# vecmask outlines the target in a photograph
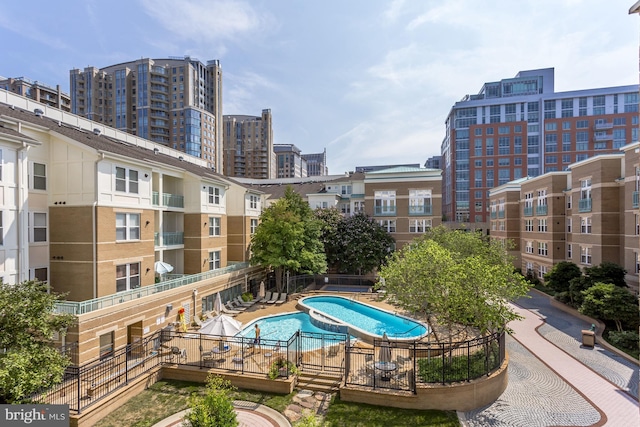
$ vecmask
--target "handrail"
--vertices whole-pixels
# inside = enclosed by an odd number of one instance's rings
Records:
[[[98,298],[78,302],[72,301],[61,301],[56,303],[54,311],[60,313],[67,313],[75,315],[85,314],[93,311],[112,306],[176,288],[215,277],[245,268],[249,266],[249,262],[243,262],[230,265],[226,267],[192,275],[185,275],[151,285]]]

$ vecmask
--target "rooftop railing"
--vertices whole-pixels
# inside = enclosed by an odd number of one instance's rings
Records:
[[[230,265],[224,268],[209,271],[192,275],[172,275],[167,277],[170,279],[152,285],[117,293],[102,297],[78,302],[72,301],[61,301],[56,304],[55,311],[62,313],[69,313],[75,315],[84,314],[104,308],[115,306],[119,304],[162,292],[184,286],[243,269],[248,267],[250,263],[244,262]]]

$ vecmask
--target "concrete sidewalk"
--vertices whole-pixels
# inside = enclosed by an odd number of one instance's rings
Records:
[[[541,426],[558,425],[571,426],[621,426],[640,425],[637,396],[638,384],[638,366],[619,356],[597,346],[593,349],[581,347],[581,331],[591,325],[550,305],[546,297],[531,293],[532,298],[520,300],[513,308],[525,319],[508,325],[515,331],[507,345],[510,356],[509,385],[503,394],[493,405],[459,415],[464,426]]]

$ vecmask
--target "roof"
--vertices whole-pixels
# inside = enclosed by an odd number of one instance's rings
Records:
[[[151,149],[135,145],[112,137],[82,129],[44,116],[37,116],[32,112],[16,107],[12,108],[6,104],[0,103],[0,124],[2,118],[6,117],[29,123],[46,128],[53,132],[73,140],[99,152],[109,153],[143,162],[151,162],[163,164],[170,167],[181,169],[198,177],[231,182],[246,188],[246,185],[239,183],[233,179],[217,173],[210,169],[188,161],[183,161],[177,156],[173,156]],[[5,127],[1,132],[14,136],[19,134],[22,138],[26,136]],[[183,158],[188,155],[184,154]]]
[[[386,169],[378,170],[366,173],[367,175],[378,174],[401,173],[418,172],[437,171],[440,169],[433,169],[417,167],[399,166],[398,167],[394,167]]]

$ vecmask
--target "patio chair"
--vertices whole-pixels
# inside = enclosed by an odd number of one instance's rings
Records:
[[[277,300],[275,302],[276,305],[279,305],[285,303],[287,300],[287,293],[281,293]]]
[[[268,291],[263,298],[258,301],[261,303],[265,303],[271,298],[272,294],[272,292],[270,291]]]
[[[224,313],[229,315],[233,317],[242,312],[242,311],[237,310],[233,310],[228,308],[224,305],[223,304],[221,311]]]
[[[237,296],[233,301],[235,301],[237,305],[239,305],[245,307],[250,307],[255,303],[252,301],[244,301],[242,297],[241,296]]]
[[[278,298],[279,294],[277,293],[273,293],[271,299],[270,299],[266,302],[269,304],[275,304]]]
[[[247,309],[248,308],[241,305],[239,305],[235,300],[231,300],[226,303],[226,307],[230,309],[230,310],[239,311],[241,312]]]
[[[280,342],[278,341],[271,351],[272,352],[267,352],[263,355],[267,358],[269,358],[273,356],[278,354],[281,350]]]
[[[193,316],[193,323],[199,328],[201,328],[203,324],[199,316],[197,314]]]

